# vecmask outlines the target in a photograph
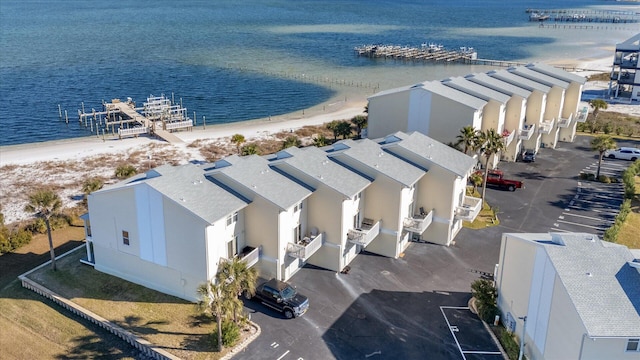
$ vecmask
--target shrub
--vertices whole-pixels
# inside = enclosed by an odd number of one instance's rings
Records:
[[[582,180],[593,181],[595,178],[595,174],[591,173],[581,173],[580,172],[579,177]]]
[[[493,285],[492,281],[484,279],[478,279],[471,284],[472,296],[476,299],[476,303],[478,310],[478,314],[480,318],[487,322],[492,322],[494,318],[498,313],[497,302],[496,304],[497,295],[497,291]]]
[[[0,230],[0,254],[9,253],[28,243],[32,240],[32,234],[25,230],[20,230],[12,232],[4,226]]]
[[[611,183],[611,180],[608,176],[604,175],[600,175],[600,176],[598,180],[603,183]]]
[[[138,172],[137,171],[135,167],[131,165],[125,164],[118,166],[115,171],[115,177],[119,179],[125,179],[134,175]]]
[[[619,212],[616,218],[614,223],[611,227],[606,230],[603,237],[605,241],[616,242],[618,234],[628,215],[631,211],[631,199],[625,199],[622,204]]]
[[[230,320],[224,320],[221,327],[222,329],[222,343],[224,347],[230,347],[234,346],[240,337],[240,329],[237,324]],[[212,333],[213,344],[215,348],[218,348],[217,340],[218,341],[217,327]]]

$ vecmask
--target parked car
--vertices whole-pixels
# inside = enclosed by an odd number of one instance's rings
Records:
[[[522,155],[522,161],[525,162],[535,162],[536,154],[534,150],[528,149],[524,151]]]
[[[309,309],[309,301],[307,297],[297,292],[295,288],[285,282],[280,281],[276,279],[270,279],[270,280],[257,286],[254,298],[260,301],[265,305],[278,311],[283,313],[285,317],[289,319],[303,315]],[[249,293],[245,293],[245,298],[252,299]]]
[[[626,147],[622,147],[615,150],[607,150],[603,155],[607,157],[613,159],[619,159],[635,161],[635,160],[640,159],[640,149],[636,148]]]
[[[500,170],[489,170],[487,178],[487,185],[491,185],[507,189],[510,191],[514,191],[518,188],[524,188],[524,184],[522,181],[506,179],[504,177],[504,173]],[[476,172],[483,176],[485,174],[480,171]]]

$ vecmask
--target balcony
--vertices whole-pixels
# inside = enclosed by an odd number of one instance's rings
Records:
[[[422,235],[432,222],[433,216],[433,209],[426,214],[421,207],[421,214],[415,214],[411,217],[405,218],[403,222],[403,227],[405,231],[408,231]]]
[[[539,132],[542,134],[549,134],[552,132],[554,125],[555,119],[546,119],[548,120],[544,120],[541,122]]]
[[[570,126],[572,119],[572,115],[574,114],[569,114],[571,115],[567,118],[560,118],[558,121],[558,127],[563,128],[567,128]]]
[[[515,131],[513,131],[509,132],[509,131],[505,129],[502,134],[504,145],[505,143],[505,147],[508,147],[515,137]]]
[[[466,221],[473,222],[478,215],[482,207],[482,199],[468,196],[464,196],[463,203],[461,206],[456,207],[455,214],[455,218]]]
[[[586,107],[579,111],[578,112],[576,116],[576,121],[578,122],[582,122],[582,123],[586,122],[588,114],[588,108]]]
[[[522,128],[519,132],[519,139],[522,140],[527,140],[531,139],[532,136],[535,131],[535,124],[531,124],[529,125],[525,124],[523,130]]]
[[[323,233],[315,236],[309,237],[305,237],[295,243],[288,243],[286,251],[289,256],[300,259],[305,261],[309,258],[316,252],[319,250],[323,243]]]
[[[380,225],[381,221],[373,222],[373,220],[365,218],[363,219],[361,227],[356,229],[349,229],[347,236],[347,240],[352,243],[366,247],[371,241],[375,239],[380,232]]]
[[[243,249],[242,253],[238,254],[239,259],[244,262],[246,263],[249,268],[253,266],[259,261],[260,253],[260,248],[256,248],[247,246]]]

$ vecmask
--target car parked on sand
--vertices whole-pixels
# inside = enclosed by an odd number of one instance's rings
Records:
[[[274,279],[270,280],[257,286],[254,299],[260,300],[265,305],[278,311],[283,313],[285,317],[289,319],[303,315],[309,309],[309,301],[307,297],[298,293],[294,287],[284,282]],[[252,299],[249,293],[245,293],[245,298]]]
[[[613,159],[619,159],[635,161],[635,160],[640,159],[640,149],[636,148],[626,147],[622,147],[614,150],[609,150],[605,151],[604,156]]]

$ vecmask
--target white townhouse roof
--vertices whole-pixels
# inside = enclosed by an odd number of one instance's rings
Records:
[[[553,77],[544,74],[530,69],[524,66],[519,66],[517,67],[511,67],[506,70],[510,72],[529,79],[543,84],[550,87],[556,86],[566,90],[569,86],[569,83]]]
[[[477,161],[473,158],[457,150],[435,140],[419,132],[414,132],[408,133],[398,132],[384,138],[380,142],[381,146],[387,151],[409,162],[415,162],[416,157],[421,160],[418,165],[429,170],[432,166],[437,166],[449,171],[457,176],[464,177],[473,169]]]
[[[509,234],[509,236],[518,237],[535,242],[544,249],[562,284],[566,290],[590,337],[640,337],[640,271],[635,267],[640,267],[640,260],[636,259],[628,248],[622,245],[602,241],[596,235],[581,233],[553,233],[551,234],[529,234],[528,238],[520,234]]]
[[[494,70],[487,72],[488,76],[501,80],[516,86],[521,87],[529,91],[537,90],[546,94],[550,92],[550,86],[548,86],[543,84],[515,74],[503,69],[504,70]]]
[[[281,209],[285,210],[308,197],[313,192],[302,185],[271,169],[268,160],[257,155],[253,155],[242,157],[234,155],[215,162],[215,167],[210,169],[206,174],[221,182],[232,189],[240,193],[244,193],[248,192],[261,197],[272,203]],[[242,190],[236,188],[236,186],[241,186]]]
[[[616,51],[624,51],[629,52],[640,51],[640,32],[632,37],[620,43],[616,44]]]
[[[409,86],[405,86],[384,90],[379,92],[368,97],[368,99],[369,99],[390,94],[399,93],[399,92],[410,91],[414,86],[415,85],[411,85]]]
[[[246,202],[215,184],[205,177],[203,169],[196,165],[190,164],[178,166],[164,166],[158,169],[161,176],[154,177],[146,181],[146,184],[209,223],[225,218],[226,216],[247,206]]]
[[[496,78],[491,77],[485,73],[477,73],[475,74],[470,74],[465,76],[466,79],[473,82],[484,86],[500,92],[507,95],[512,96],[519,96],[526,99],[531,95],[531,91],[514,85]]]
[[[450,87],[444,85],[439,81],[426,81],[412,86],[412,89],[420,88],[432,92],[469,107],[478,110],[483,108],[487,103],[487,101]]]
[[[347,198],[352,198],[367,187],[371,181],[356,173],[336,163],[328,158],[326,152],[316,147],[309,147],[301,149],[296,147],[291,147],[276,153],[277,159],[272,161],[272,166],[276,167],[286,173],[290,167],[305,175],[300,180],[313,187],[317,188],[319,184],[323,184],[341,194]]]
[[[409,187],[415,184],[425,173],[423,170],[396,157],[384,151],[380,145],[369,139],[364,139],[358,141],[348,140],[344,140],[334,144],[333,150],[327,154],[330,158],[334,159],[340,164],[357,172],[361,172],[372,179],[375,179],[377,174],[381,174],[400,183],[404,186]],[[363,165],[356,168],[350,165],[354,162]]]
[[[541,73],[561,80],[567,82],[572,82],[581,84],[585,84],[587,80],[586,78],[558,68],[542,63],[531,63],[524,66],[527,68]]]
[[[507,103],[510,99],[510,96],[479,84],[470,81],[462,77],[453,77],[442,80],[441,83],[452,88],[487,101],[493,100],[503,104]]]

